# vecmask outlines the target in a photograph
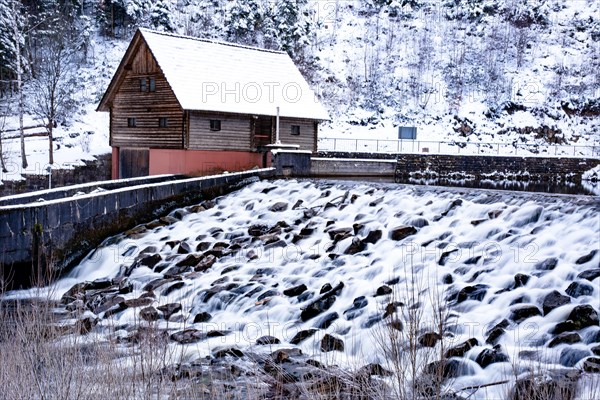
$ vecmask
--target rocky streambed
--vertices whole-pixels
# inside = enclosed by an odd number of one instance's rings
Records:
[[[600,394],[600,207],[598,197],[547,195],[478,190],[459,190],[348,182],[283,180],[258,182],[229,195],[177,210],[167,216],[108,239],[67,276],[47,291],[55,299],[65,332],[110,341],[124,347],[140,346],[149,337],[162,343],[174,353],[154,372],[172,381],[210,379],[232,388],[231,397],[311,397],[315,394],[351,398],[435,397],[442,394],[448,398],[597,398]],[[8,298],[31,297],[32,291],[8,293]]]

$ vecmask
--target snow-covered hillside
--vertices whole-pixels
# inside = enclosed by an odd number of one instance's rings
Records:
[[[600,2],[593,0],[423,0],[266,1],[216,0],[173,1],[163,8],[173,15],[165,29],[173,28],[176,32],[289,51],[329,111],[332,120],[321,124],[320,138],[396,139],[400,125],[418,127],[417,140],[496,144],[487,146],[487,153],[513,153],[519,144],[518,154],[549,154],[594,155],[600,152],[600,135]],[[61,167],[108,151],[108,117],[94,110],[135,29],[135,24],[113,29],[112,34],[106,35],[106,21],[99,17],[96,9],[86,10],[99,26],[92,38],[86,64],[77,73],[82,87],[77,93],[78,111],[68,117],[55,133],[56,164]],[[0,176],[0,180],[20,179],[23,174],[43,172],[47,161],[47,138],[32,138],[25,141],[30,167],[21,170],[19,140],[3,139],[3,151],[8,171]],[[138,24],[157,27],[151,10],[146,10],[146,17],[139,17]],[[17,117],[9,115],[4,122],[4,130],[18,127]],[[2,98],[3,106],[14,112],[17,100]],[[132,22],[135,15],[144,15],[140,10],[123,9],[130,16],[122,20]],[[547,145],[574,146],[558,152]],[[298,16],[289,7],[293,2],[301,12]],[[31,115],[26,115],[26,124],[36,123]],[[15,136],[15,132],[6,132],[3,137]],[[437,145],[428,145],[429,151],[435,151]],[[332,144],[322,139],[323,148]]]

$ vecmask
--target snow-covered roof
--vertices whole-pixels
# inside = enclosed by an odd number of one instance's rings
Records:
[[[228,43],[171,34],[144,29],[138,29],[166,78],[182,108],[186,110],[191,110],[276,116],[276,107],[280,107],[280,116],[322,120],[329,119],[327,112],[319,102],[316,96],[291,59],[285,52],[267,50]]]

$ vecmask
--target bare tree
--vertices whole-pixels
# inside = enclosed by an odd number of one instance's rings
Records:
[[[49,142],[49,164],[54,164],[53,151],[53,129],[57,126],[57,120],[64,118],[72,103],[73,91],[73,82],[75,62],[75,50],[70,48],[66,43],[66,36],[59,32],[50,39],[44,50],[45,54],[39,66],[36,79],[32,81],[32,111],[37,117],[43,120],[47,127]]]
[[[3,23],[7,24],[12,33],[11,37],[6,38],[5,44],[10,47],[14,56],[14,64],[12,67],[16,76],[18,99],[19,128],[21,144],[21,149],[22,167],[26,169],[28,165],[25,150],[25,138],[23,126],[24,103],[23,82],[23,76],[25,72],[25,64],[26,60],[23,58],[22,53],[24,42],[24,19],[22,11],[22,4],[17,0],[7,0],[6,9],[11,10],[7,15],[3,15]]]

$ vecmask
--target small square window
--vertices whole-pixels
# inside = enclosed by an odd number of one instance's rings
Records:
[[[127,118],[127,123],[128,127],[136,127],[136,118]]]
[[[159,127],[164,128],[166,128],[168,126],[167,123],[167,118],[165,117],[159,117]]]
[[[155,92],[156,90],[156,84],[155,79],[154,77],[150,77],[149,80],[149,91],[151,92]]]
[[[291,135],[295,135],[296,136],[300,135],[300,126],[298,125],[291,125]]]
[[[221,129],[221,120],[210,120],[210,130],[213,131],[220,131]]]
[[[147,90],[147,78],[140,78],[140,92],[146,92]]]

